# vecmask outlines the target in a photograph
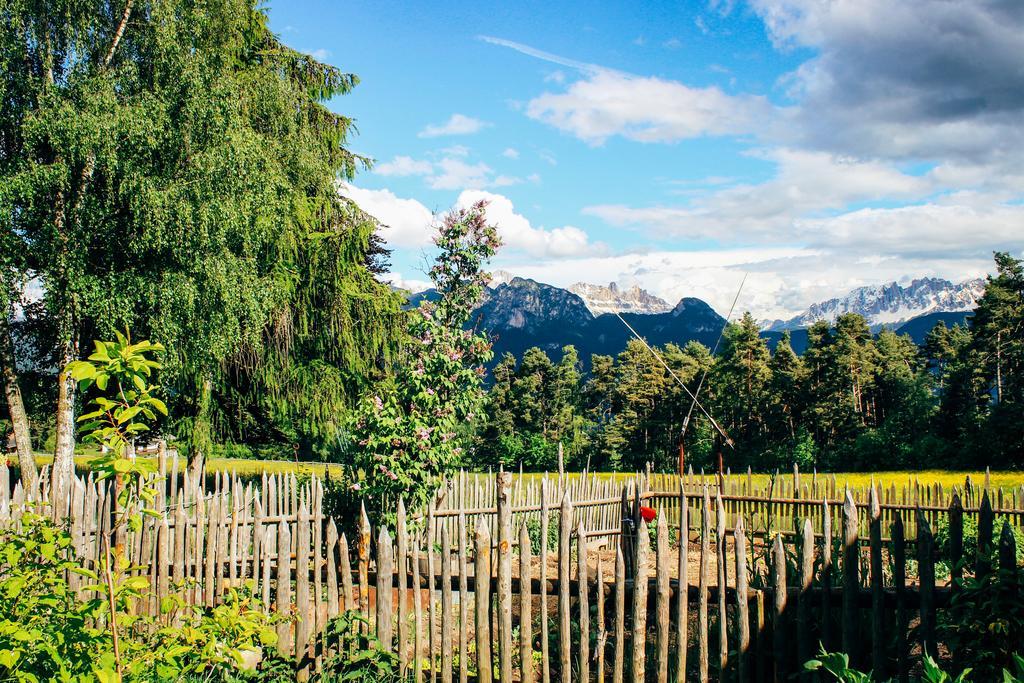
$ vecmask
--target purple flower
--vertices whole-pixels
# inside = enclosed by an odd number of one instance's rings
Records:
[[[378,396],[374,395],[374,400],[375,408],[379,411],[383,409],[383,403],[382,399]]]

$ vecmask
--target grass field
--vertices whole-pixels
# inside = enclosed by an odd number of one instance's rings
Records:
[[[946,490],[955,485],[962,486],[968,474],[975,484],[982,484],[985,476],[984,471],[923,470],[919,471],[900,471],[835,473],[837,483],[841,486],[848,483],[851,488],[862,488],[870,485],[872,478],[880,486],[887,487],[894,483],[898,488],[916,479],[923,484],[940,483]],[[333,475],[341,475],[341,466],[333,464],[266,460],[226,459],[214,459],[207,462],[207,472],[234,472],[241,476],[257,476],[264,472],[268,474],[293,472],[303,474],[323,476],[329,466]],[[1024,472],[1020,471],[990,472],[991,485],[996,489],[1011,490],[1024,486]],[[97,455],[78,455],[75,463],[84,470]],[[752,476],[755,485],[764,486],[769,482],[770,474],[758,473]],[[625,481],[631,477],[631,473],[601,473],[602,477]],[[526,481],[542,478],[543,473],[529,473],[523,476]],[[48,464],[53,459],[48,456],[38,456],[39,465]],[[811,473],[803,473],[803,477],[809,477]]]

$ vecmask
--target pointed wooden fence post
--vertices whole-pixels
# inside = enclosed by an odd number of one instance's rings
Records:
[[[291,637],[292,625],[288,618],[291,614],[291,558],[290,533],[287,522],[282,520],[278,524],[277,550],[276,554],[277,566],[275,611],[286,619],[278,624],[277,630],[278,640],[278,647],[286,658],[293,654]]]
[[[728,663],[728,628],[726,604],[727,573],[726,568],[726,516],[721,496],[721,488],[716,495],[716,540],[717,558],[718,600],[719,660],[719,675],[724,677]]]
[[[408,653],[408,643],[409,639],[408,628],[408,540],[406,528],[406,512],[404,501],[400,498],[398,503],[396,521],[396,531],[398,588],[397,600],[398,604],[398,616],[397,623],[399,667],[400,675],[405,676],[409,666]]]
[[[513,652],[512,643],[512,532],[511,528],[512,504],[510,500],[511,484],[511,473],[502,471],[497,474],[496,485],[496,493],[498,533],[497,555],[498,571],[498,616],[499,674],[501,682],[511,681]]]
[[[577,574],[578,596],[579,632],[579,680],[583,683],[589,682],[590,643],[589,630],[588,571],[587,535],[584,525],[580,522],[577,532]]]
[[[573,510],[567,491],[563,496],[560,512],[559,525],[558,563],[559,599],[558,611],[559,619],[559,670],[561,683],[569,683],[571,679],[571,632],[570,609],[570,558],[571,554],[570,539]]]
[[[460,616],[459,623],[459,683],[467,683],[468,677],[468,658],[469,606],[468,575],[468,561],[466,527],[466,518],[464,513],[460,510],[458,517],[457,530],[459,537],[459,612]]]
[[[683,481],[679,479],[679,502],[680,508],[678,564],[677,571],[679,588],[677,592],[677,634],[676,683],[685,683],[687,663],[688,633],[689,588],[688,571],[689,517],[688,502]]]
[[[634,578],[633,622],[632,643],[632,681],[643,681],[645,677],[646,649],[647,606],[648,594],[648,579],[646,567],[650,541],[647,523],[641,519],[637,532],[636,564]]]
[[[361,506],[361,510],[357,549],[358,561],[358,568],[359,592],[358,599],[359,609],[363,616],[369,621],[370,617],[369,608],[369,583],[368,579],[370,554],[371,529],[365,506]]]
[[[613,679],[613,683],[623,683],[625,665],[624,661],[625,641],[625,594],[626,590],[625,569],[625,561],[621,540],[616,546],[615,581],[615,609],[614,632]]]
[[[975,572],[976,577],[980,579],[992,572],[993,540],[994,514],[991,504],[987,487],[982,494],[982,499],[978,515],[976,567]]]
[[[656,530],[657,547],[656,552],[656,619],[657,677],[658,683],[668,683],[669,643],[672,627],[670,619],[670,579],[669,558],[671,550],[669,546],[668,533],[668,522],[666,513],[663,509],[658,515]]]
[[[773,645],[774,683],[781,683],[786,680],[788,672],[786,664],[786,631],[785,624],[787,600],[786,563],[785,552],[781,533],[777,533],[774,540],[772,550],[773,572],[774,615],[773,630]]]
[[[477,524],[475,535],[475,627],[478,679],[479,683],[493,683],[493,661],[491,655],[490,598],[490,562],[491,544],[486,525]]]
[[[309,648],[312,631],[313,614],[310,609],[311,600],[309,574],[310,570],[309,555],[310,533],[310,515],[304,500],[298,511],[295,540],[295,579],[296,615],[297,621],[295,630],[296,636],[296,656],[299,666],[298,681],[306,681],[310,676]]]
[[[859,588],[859,574],[858,514],[851,492],[847,488],[843,510],[844,555],[843,560],[843,588],[842,641],[843,649],[850,657],[851,662],[859,663],[859,631],[858,627],[859,617],[857,609],[856,599]]]
[[[896,597],[896,642],[897,672],[900,683],[907,683],[909,677],[907,632],[908,618],[906,607],[906,551],[902,513],[897,511],[892,527],[893,580]]]
[[[872,654],[872,669],[876,676],[884,676],[888,660],[886,655],[887,643],[885,636],[884,593],[883,563],[882,554],[881,510],[876,487],[872,481],[869,506],[870,522],[869,534],[870,554],[870,576],[872,599],[872,638],[871,642]]]
[[[447,524],[441,527],[441,565],[442,587],[441,616],[441,683],[452,683],[453,663],[453,647],[452,632],[453,602],[451,586],[452,573],[450,543]]]
[[[533,667],[532,632],[532,597],[531,590],[532,562],[530,541],[526,521],[520,525],[519,541],[520,567],[519,571],[520,581],[520,598],[519,602],[520,654],[521,671],[520,680],[524,683],[533,683],[536,679]],[[541,590],[547,590],[543,585]],[[541,637],[547,637],[546,633]]]
[[[933,657],[937,656],[935,636],[934,592],[935,576],[933,538],[930,526],[919,507],[917,511],[918,535],[918,557],[920,589],[920,627],[922,652]],[[979,541],[979,555],[981,550]]]
[[[543,635],[541,639],[541,671],[542,683],[550,683],[549,623],[547,581],[548,577],[549,513],[548,490],[548,481],[545,475],[541,489],[540,546],[540,579],[541,583],[540,600],[540,631]]]
[[[701,536],[698,605],[698,682],[703,683],[709,683],[709,619],[708,614],[709,604],[710,560],[710,502],[708,486],[704,485],[701,513]]]
[[[736,564],[737,638],[737,676],[740,683],[749,680],[748,656],[750,647],[750,638],[748,604],[748,585],[745,531],[742,516],[737,516],[734,534],[734,544]]]
[[[827,496],[822,500],[822,545],[821,549],[822,557],[821,580],[822,589],[820,633],[820,638],[821,645],[825,650],[829,649],[831,642],[832,623],[831,610],[833,561],[832,556],[832,532],[831,513]]]
[[[811,634],[811,589],[814,577],[814,536],[812,521],[808,518],[804,520],[801,540],[800,591],[797,604],[797,637],[798,665],[801,669],[804,663],[810,660],[815,653],[812,649],[813,641]],[[808,683],[814,680],[812,673],[804,671],[801,679]]]

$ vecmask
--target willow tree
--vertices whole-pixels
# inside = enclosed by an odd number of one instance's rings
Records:
[[[0,94],[2,211],[15,247],[29,255],[23,271],[42,281],[57,369],[78,355],[78,339],[105,336],[126,325],[168,347],[166,374],[178,431],[193,444],[203,445],[248,410],[273,421],[289,411],[316,405],[320,412],[307,417],[318,424],[357,392],[364,377],[394,345],[399,304],[366,268],[376,224],[337,195],[337,181],[352,177],[361,161],[344,147],[352,121],[329,110],[325,102],[352,89],[358,79],[284,46],[269,30],[264,12],[248,0],[122,0],[70,0],[56,8],[22,0],[0,0]],[[61,375],[57,412],[56,472],[71,472],[74,384]]]

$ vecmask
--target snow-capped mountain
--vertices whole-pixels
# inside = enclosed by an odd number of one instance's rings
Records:
[[[802,313],[788,320],[767,321],[763,326],[768,330],[787,330],[807,327],[819,320],[833,321],[840,315],[847,313],[857,313],[865,317],[871,327],[888,326],[894,327],[913,318],[930,313],[968,311],[974,308],[977,300],[984,293],[985,283],[984,279],[975,279],[956,284],[942,278],[923,278],[913,280],[906,287],[895,282],[877,286],[868,286],[855,289],[845,296],[814,304]]]
[[[653,295],[636,285],[624,290],[619,287],[614,281],[607,286],[597,285],[579,282],[570,286],[568,290],[577,295],[583,300],[587,307],[595,316],[607,313],[635,313],[648,314],[663,313],[672,310],[672,306],[661,298]]]

